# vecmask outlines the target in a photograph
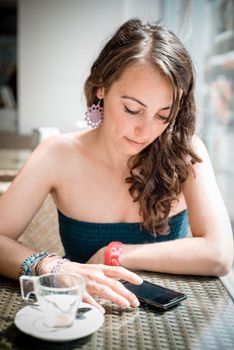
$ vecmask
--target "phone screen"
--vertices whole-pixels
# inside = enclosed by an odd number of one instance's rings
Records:
[[[131,291],[138,297],[140,301],[156,307],[158,307],[162,309],[167,309],[175,305],[181,301],[186,299],[187,297],[186,295],[167,288],[156,285],[147,281],[142,281],[144,282],[140,285],[135,285],[128,282],[123,282],[124,286]]]

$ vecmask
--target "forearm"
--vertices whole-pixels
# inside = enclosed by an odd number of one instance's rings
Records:
[[[172,241],[140,245],[123,245],[122,252],[119,260],[121,265],[129,269],[138,270],[143,270],[167,273],[180,274],[205,275],[224,275],[226,272],[222,265],[222,258],[220,255],[220,251],[209,243],[204,237],[196,237],[194,238],[188,238]]]
[[[18,279],[19,275],[20,266],[28,256],[30,256],[33,252],[32,250],[22,245],[14,240],[7,237],[3,235],[0,235],[0,275],[11,278],[16,279]]]
[[[61,272],[68,273],[76,273],[82,276],[86,282],[86,292],[83,300],[104,311],[104,310],[95,300],[91,295],[98,295],[114,302],[123,308],[129,307],[131,304],[134,308],[140,305],[135,295],[125,288],[124,288],[122,284],[114,279],[122,279],[137,284],[141,283],[142,279],[135,274],[120,267],[116,267],[101,265],[93,265],[79,264],[74,262],[66,261],[68,263],[62,265]],[[24,261],[28,256],[32,255],[33,251],[11,239],[3,235],[0,235],[0,275],[15,279],[18,279],[20,267]],[[42,273],[51,272],[51,268],[56,263],[56,259],[49,255],[42,260],[48,260],[44,266]],[[62,260],[58,255],[57,259]]]

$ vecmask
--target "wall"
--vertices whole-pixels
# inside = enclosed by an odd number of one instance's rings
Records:
[[[84,119],[85,103],[83,93],[83,84],[93,59],[104,40],[125,20],[133,16],[140,16],[150,20],[160,18],[160,0],[147,0],[143,2],[139,0],[101,0],[97,1],[87,0],[19,0],[18,13],[18,65],[19,79],[18,83],[19,97],[19,132],[24,133],[30,133],[32,129],[42,127],[59,127],[62,132],[76,130],[76,121]]]

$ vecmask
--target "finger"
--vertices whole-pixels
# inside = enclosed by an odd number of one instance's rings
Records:
[[[135,294],[130,291],[120,282],[114,279],[108,277],[104,274],[100,274],[100,273],[95,275],[95,282],[101,285],[107,286],[107,287],[111,288],[114,292],[118,294],[124,298],[127,299],[131,306],[132,305],[134,307],[138,307],[140,303]]]
[[[136,307],[137,307],[141,304],[135,294],[130,291],[120,282],[116,280],[109,278],[107,280],[103,280],[102,284],[103,283],[105,284],[118,294],[122,296],[129,301],[131,306]]]
[[[130,301],[128,300],[120,294],[116,292],[107,285],[102,283],[90,282],[89,282],[87,286],[86,286],[88,291],[90,292],[89,287],[91,290],[93,295],[94,294],[95,294],[107,299],[117,304],[122,308],[126,308],[130,306]]]
[[[114,278],[117,278],[125,280],[131,283],[139,285],[140,284],[143,282],[143,279],[135,273],[132,272],[120,266],[119,267],[104,265],[104,269],[103,270],[106,276]]]
[[[85,293],[83,300],[83,301],[88,303],[94,306],[100,310],[103,314],[105,313],[105,309],[98,303],[96,301],[92,296],[87,293]]]

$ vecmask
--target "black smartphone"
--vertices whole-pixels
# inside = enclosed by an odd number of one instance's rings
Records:
[[[158,308],[162,310],[167,310],[172,307],[176,305],[187,298],[185,294],[160,286],[147,281],[143,281],[143,283],[139,285],[135,285],[124,281],[123,285],[137,296],[140,302]]]

